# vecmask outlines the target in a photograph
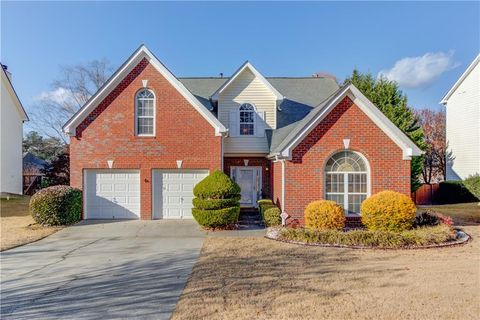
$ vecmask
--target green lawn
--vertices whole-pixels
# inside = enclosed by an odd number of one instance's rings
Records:
[[[432,206],[418,206],[419,210],[428,209],[436,211],[453,218],[456,225],[475,225],[480,224],[480,207],[479,203],[463,203],[461,204],[438,205]]]

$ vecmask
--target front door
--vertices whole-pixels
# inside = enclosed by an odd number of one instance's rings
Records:
[[[261,183],[260,182],[261,177],[260,176],[261,171],[260,168],[252,167],[231,167],[231,176],[234,181],[240,186],[241,190],[241,197],[240,202],[241,206],[250,207],[248,206],[254,207],[256,206]]]

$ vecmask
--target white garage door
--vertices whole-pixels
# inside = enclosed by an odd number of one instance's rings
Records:
[[[140,215],[140,178],[139,171],[135,170],[85,170],[85,178],[84,182],[85,190],[85,215],[86,219],[139,219]]]
[[[177,219],[192,218],[191,210],[193,206],[192,201],[194,197],[193,193],[193,189],[196,184],[208,175],[208,170],[180,170],[170,171],[154,170],[153,175],[154,186],[153,191],[154,213],[154,218],[159,219]]]

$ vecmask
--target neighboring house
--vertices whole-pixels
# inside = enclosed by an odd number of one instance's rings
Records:
[[[44,175],[43,170],[48,166],[48,162],[36,156],[29,152],[25,152],[23,155],[23,188],[24,194],[30,195],[36,192],[41,186],[42,178]]]
[[[241,187],[241,206],[255,206],[257,199],[271,197],[292,219],[302,220],[304,207],[311,201],[326,198],[337,201],[345,208],[348,216],[358,217],[360,202],[371,194],[388,188],[410,195],[410,156],[420,155],[421,151],[369,101],[352,84],[340,88],[332,78],[314,77],[305,78],[271,77],[266,78],[247,61],[229,78],[176,78],[145,46],[141,46],[88,102],[64,125],[64,131],[71,136],[71,185],[84,189],[84,218],[139,218],[143,219],[190,218],[194,185],[213,170],[220,169],[232,177]]]
[[[447,180],[460,180],[480,172],[480,53],[444,97],[441,102],[446,108],[446,136],[452,156],[447,161]]]
[[[11,81],[11,75],[7,70],[7,66],[1,65],[1,104],[0,123],[1,121],[0,138],[1,149],[0,162],[1,171],[0,180],[0,193],[22,194],[22,154],[23,132],[23,122],[28,121],[28,117],[15,91]]]

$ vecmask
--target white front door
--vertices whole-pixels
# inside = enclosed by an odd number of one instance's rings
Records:
[[[140,219],[140,174],[138,170],[118,170],[120,169],[98,170],[89,169],[84,171],[84,179],[85,219]]]
[[[153,196],[154,218],[173,219],[189,219],[193,218],[192,213],[193,206],[192,201],[194,197],[193,192],[194,186],[208,175],[208,170],[168,170],[164,171],[158,170],[153,170]]]
[[[240,186],[241,190],[241,197],[240,202],[241,206],[256,206],[259,193],[261,189],[261,168],[253,167],[231,167],[231,176],[234,181]]]

